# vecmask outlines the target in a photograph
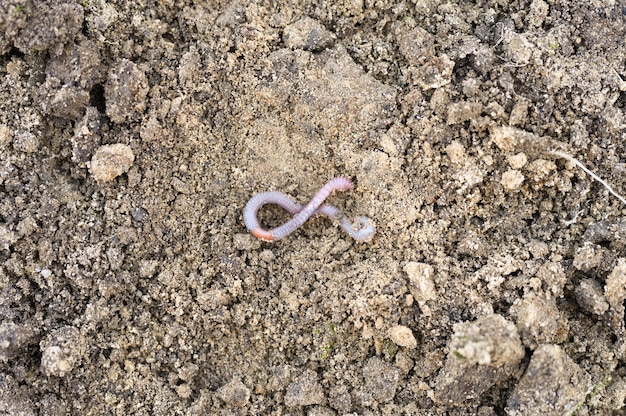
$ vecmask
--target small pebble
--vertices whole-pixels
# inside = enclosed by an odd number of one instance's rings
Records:
[[[127,145],[119,143],[118,144],[106,145],[101,146],[96,152],[91,160],[90,171],[94,178],[98,182],[105,182],[110,181],[128,171],[134,162],[134,155],[131,148]]]
[[[146,210],[140,207],[135,207],[131,209],[131,215],[135,221],[142,221],[146,218],[147,214]]]

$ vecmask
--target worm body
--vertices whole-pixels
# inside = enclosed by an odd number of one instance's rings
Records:
[[[354,229],[351,222],[343,214],[339,209],[331,205],[323,204],[324,200],[335,190],[343,191],[353,189],[353,184],[348,178],[340,176],[332,179],[322,187],[305,207],[297,203],[287,196],[279,192],[268,192],[257,194],[250,199],[244,210],[244,223],[253,236],[266,241],[278,241],[297,229],[313,215],[321,214],[327,216],[339,225],[357,241],[363,242],[371,240],[376,230],[371,220],[365,217],[358,217],[359,229]],[[266,204],[277,204],[290,213],[294,215],[291,220],[271,230],[262,228],[257,218],[258,211]]]

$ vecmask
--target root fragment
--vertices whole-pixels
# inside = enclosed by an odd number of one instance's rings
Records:
[[[575,164],[595,180],[604,186],[606,189],[623,203],[626,205],[626,199],[618,193],[614,191],[612,187],[597,175],[593,172],[588,169],[584,164],[577,159],[565,152],[557,150],[552,150],[548,152],[553,155],[567,160],[570,162]]]

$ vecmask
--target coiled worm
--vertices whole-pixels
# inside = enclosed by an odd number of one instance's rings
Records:
[[[308,220],[311,216],[319,214],[325,215],[342,227],[351,237],[360,242],[366,242],[371,240],[375,233],[375,226],[368,217],[358,217],[359,228],[354,230],[352,222],[348,220],[338,208],[327,204],[322,205],[325,199],[335,190],[343,191],[353,189],[353,183],[346,177],[340,176],[332,179],[324,185],[306,206],[300,205],[284,194],[277,192],[266,192],[255,195],[248,201],[243,213],[245,225],[252,235],[264,241],[278,241],[293,232]],[[292,219],[274,229],[268,230],[262,228],[257,218],[258,211],[266,204],[274,204],[280,206],[293,215]]]

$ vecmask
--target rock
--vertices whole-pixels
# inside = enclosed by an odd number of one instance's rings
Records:
[[[545,415],[555,415],[572,414],[580,402],[584,401],[587,392],[591,386],[590,379],[571,358],[567,356],[558,345],[541,345],[535,350],[524,375],[508,398],[507,403],[507,412],[508,416]]]
[[[228,405],[236,407],[241,407],[246,405],[249,401],[251,393],[249,389],[237,378],[233,378],[229,383],[223,386],[217,390],[216,395]]]
[[[389,329],[388,332],[389,337],[393,342],[399,346],[412,349],[417,347],[417,342],[412,332],[407,326],[398,325]]]
[[[454,334],[450,343],[450,351],[443,369],[437,375],[434,393],[434,398],[437,402],[458,405],[465,401],[480,398],[482,394],[495,384],[513,376],[524,356],[524,351],[518,334],[515,325],[500,315],[494,314],[479,319],[474,322],[465,322],[454,325]]]
[[[323,389],[320,383],[319,383],[317,374],[310,370],[306,370],[303,374],[296,378],[287,388],[285,395],[285,405],[289,407],[313,405],[314,404],[322,404],[325,398]]]
[[[143,221],[148,215],[147,211],[144,209],[140,207],[135,207],[130,210],[131,215],[135,221]]]
[[[103,145],[97,150],[92,158],[90,165],[90,171],[94,178],[98,182],[107,182],[128,171],[134,161],[134,155],[131,148],[127,145],[118,143],[119,144]]]

